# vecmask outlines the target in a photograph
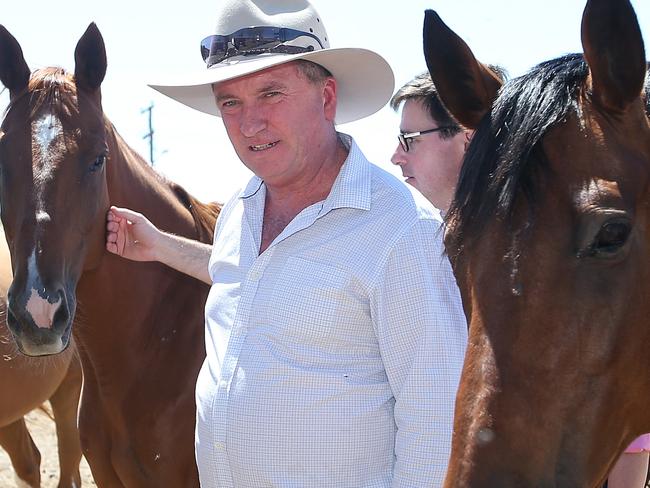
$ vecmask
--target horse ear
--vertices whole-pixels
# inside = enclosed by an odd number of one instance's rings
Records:
[[[590,69],[591,88],[594,99],[603,106],[611,110],[622,111],[641,95],[646,72],[646,63],[643,40],[635,13],[628,0],[589,0],[583,13],[581,34],[585,57]]]
[[[26,88],[28,84],[30,76],[30,70],[24,59],[23,53],[19,43],[8,31],[4,26],[0,25],[0,80],[4,86],[8,88],[10,92],[10,97],[13,98],[20,92]]]
[[[98,91],[106,73],[107,63],[105,47],[101,33],[93,21],[88,27],[78,42],[75,51],[75,81],[78,87],[87,91],[92,92]]]
[[[463,125],[474,130],[483,117],[490,109],[502,82],[490,69],[477,61],[467,44],[447,26],[434,10],[426,10],[423,33],[424,51],[427,66],[439,96],[450,113]]]

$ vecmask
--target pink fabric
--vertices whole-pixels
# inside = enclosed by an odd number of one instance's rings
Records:
[[[644,451],[650,451],[650,434],[644,434],[636,439],[629,445],[625,451],[627,453],[638,453]]]

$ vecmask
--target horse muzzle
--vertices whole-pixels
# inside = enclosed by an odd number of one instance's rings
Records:
[[[57,291],[50,291],[44,288],[18,292],[14,290],[12,284],[8,293],[7,316],[7,325],[13,336],[19,350],[24,354],[30,356],[38,356],[58,354],[68,347],[70,340],[73,311],[69,305],[69,301],[63,287],[58,287]]]

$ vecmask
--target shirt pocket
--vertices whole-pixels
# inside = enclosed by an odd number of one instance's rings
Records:
[[[332,334],[334,330],[349,322],[348,314],[354,306],[350,291],[351,276],[348,271],[332,266],[292,256],[286,262],[276,281],[270,296],[269,307],[269,318],[273,329],[281,332],[284,338],[292,337],[302,341],[317,343]]]

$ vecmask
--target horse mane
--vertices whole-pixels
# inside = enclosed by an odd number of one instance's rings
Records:
[[[29,114],[30,122],[46,106],[56,105],[64,109],[56,111],[62,116],[78,114],[78,106],[76,101],[77,91],[73,75],[59,67],[48,67],[34,71],[31,76],[26,90],[11,100],[5,112],[5,116],[17,102],[25,96],[29,95],[31,109]],[[152,170],[152,172],[161,183],[169,188],[178,200],[191,214],[194,220],[197,238],[203,242],[212,242],[216,219],[220,212],[222,205],[215,202],[206,204],[193,197],[182,187],[176,183],[168,180],[157,172]],[[112,128],[112,124],[105,118],[106,124]],[[142,157],[136,159],[146,165]]]
[[[447,225],[446,241],[448,254],[453,259],[463,250],[479,240],[487,222],[494,218],[500,219],[507,224],[511,223],[517,196],[523,194],[529,210],[529,220],[533,218],[537,194],[539,176],[549,169],[548,161],[542,147],[541,141],[547,131],[573,113],[580,119],[580,100],[584,97],[589,68],[582,54],[570,54],[539,64],[524,75],[509,81],[502,87],[490,113],[483,118],[469,146],[462,165],[455,196],[445,220]],[[646,77],[645,92],[646,112],[650,114],[650,82]]]
[[[223,205],[215,202],[207,203],[201,202],[191,195],[182,187],[175,182],[167,181],[167,183],[177,198],[190,212],[193,218],[198,239],[202,242],[212,243],[216,221]]]

